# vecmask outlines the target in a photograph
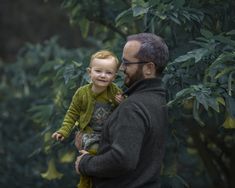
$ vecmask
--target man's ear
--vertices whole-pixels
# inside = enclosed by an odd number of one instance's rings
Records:
[[[155,75],[156,70],[155,66],[157,66],[152,62],[148,62],[150,63],[146,63],[143,68],[143,72],[145,77],[148,78],[156,76]]]

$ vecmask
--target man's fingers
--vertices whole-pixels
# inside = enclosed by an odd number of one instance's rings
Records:
[[[79,150],[79,153],[83,155],[86,154],[87,154],[89,153],[85,150]]]
[[[76,160],[75,165],[75,169],[78,174],[80,174],[78,167],[78,162]]]

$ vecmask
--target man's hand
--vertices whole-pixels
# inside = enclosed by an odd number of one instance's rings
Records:
[[[88,152],[84,150],[80,150],[79,153],[81,153],[81,155],[77,157],[76,161],[75,162],[75,168],[77,173],[80,174],[79,170],[79,166],[81,158],[85,155],[90,153],[88,153]]]

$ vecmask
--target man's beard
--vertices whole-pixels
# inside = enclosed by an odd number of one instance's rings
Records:
[[[142,66],[139,66],[135,73],[136,74],[133,74],[130,78],[128,74],[125,75],[124,83],[126,87],[127,86],[129,88],[131,86],[136,82],[140,80],[144,79],[142,68]]]

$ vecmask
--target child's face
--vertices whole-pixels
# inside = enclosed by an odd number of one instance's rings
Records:
[[[102,59],[97,59],[95,58],[91,63],[90,68],[88,68],[88,73],[92,81],[94,87],[98,88],[102,88],[106,87],[115,79],[117,68],[117,63],[116,63],[114,58]]]

